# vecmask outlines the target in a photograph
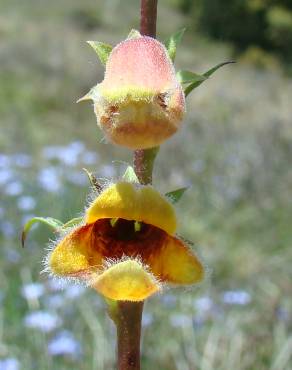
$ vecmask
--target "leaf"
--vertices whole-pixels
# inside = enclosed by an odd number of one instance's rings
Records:
[[[78,218],[74,218],[68,221],[64,224],[63,224],[61,228],[62,230],[66,230],[68,228],[73,227],[81,223],[83,219],[83,217],[76,217]]]
[[[27,235],[30,230],[34,224],[38,223],[42,223],[46,225],[51,227],[54,231],[58,231],[62,228],[63,224],[62,222],[56,219],[49,217],[34,217],[27,221],[27,222],[24,226],[21,237],[22,245],[22,247],[24,247],[24,243]]]
[[[224,62],[220,63],[203,74],[204,76],[208,78],[209,77],[217,70],[223,66],[229,64],[233,64],[236,62],[234,61],[226,61],[228,62]]]
[[[186,28],[184,28],[171,35],[170,37],[165,43],[166,48],[168,52],[169,56],[172,61],[174,61],[176,54],[176,50],[179,43],[180,43],[183,36],[186,30]]]
[[[104,43],[96,41],[87,41],[88,44],[94,49],[98,56],[101,63],[105,66],[111,52],[113,48],[111,45]]]
[[[90,172],[85,168],[82,169],[86,172],[86,173],[93,188],[97,190],[98,194],[99,193],[102,191],[102,187],[99,183],[96,177]]]
[[[176,75],[178,79],[181,84],[185,84],[198,82],[202,82],[208,78],[206,77],[189,71],[181,70],[182,71],[178,71]]]
[[[229,62],[224,62],[217,65],[206,72],[201,76],[205,77],[205,80],[192,83],[184,89],[185,96],[186,98],[189,94],[191,92],[200,85],[216,71],[223,66],[228,64],[235,63],[234,61],[227,61]]]
[[[181,198],[185,192],[188,188],[189,187],[183,187],[167,193],[165,195],[173,204],[177,203]]]
[[[123,176],[123,179],[128,182],[133,183],[139,183],[138,177],[137,176],[132,166],[128,166]]]
[[[139,31],[134,29],[132,29],[129,34],[128,33],[127,39],[133,39],[141,37],[141,35]]]
[[[98,86],[94,86],[91,90],[82,97],[77,100],[77,103],[84,101],[91,100],[96,101],[99,95],[98,88]]]

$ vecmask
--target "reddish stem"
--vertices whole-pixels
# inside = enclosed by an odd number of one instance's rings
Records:
[[[138,178],[140,183],[145,185],[147,184],[151,184],[152,182],[152,177],[154,162],[158,152],[159,148],[160,147],[156,147],[152,148],[143,150],[136,150],[134,153],[134,166],[135,172]]]
[[[140,370],[140,347],[141,325],[143,306],[143,302],[118,302],[118,314],[116,322],[117,328],[118,350],[118,370]]]
[[[157,1],[159,0],[141,0],[141,8],[140,29],[140,33],[143,35],[151,36],[152,37],[156,37],[156,31],[157,9]]]

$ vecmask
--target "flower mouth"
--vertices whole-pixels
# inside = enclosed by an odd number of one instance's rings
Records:
[[[93,243],[98,252],[102,254],[103,259],[120,259],[124,256],[133,257],[138,257],[145,262],[159,249],[167,236],[167,233],[160,229],[152,225],[147,224],[143,222],[138,223],[134,220],[127,220],[120,218],[116,220],[110,219],[101,219],[95,222],[92,231]],[[102,250],[99,249],[102,244]]]
[[[117,241],[121,241],[121,242],[125,241],[129,242],[131,241],[138,242],[147,239],[150,235],[153,229],[159,229],[143,222],[139,222],[135,220],[128,220],[120,218],[116,219],[103,219],[98,221],[103,222],[108,222],[111,226],[111,228],[106,228],[108,229],[108,233],[104,229],[104,235],[108,236],[112,235],[113,238]]]
[[[203,267],[198,259],[180,239],[155,226],[141,222],[137,225],[137,221],[134,220],[102,218],[92,223],[78,228],[66,236],[58,245],[52,253],[50,257],[50,265],[52,272],[58,275],[68,276],[82,278],[101,272],[104,268],[105,261],[113,261],[115,264],[124,259],[139,260],[143,265],[147,266],[151,272],[159,281],[168,283],[179,284],[191,284],[202,280],[203,274]]]

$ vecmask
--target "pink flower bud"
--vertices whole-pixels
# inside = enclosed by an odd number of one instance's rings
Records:
[[[181,86],[176,77],[174,67],[164,46],[157,40],[147,36],[141,36],[123,41],[113,49],[106,64],[105,79],[92,90],[90,97],[94,102],[94,108],[99,125],[109,140],[114,143],[133,149],[144,149],[157,146],[174,134],[180,126],[185,110],[185,100]]]

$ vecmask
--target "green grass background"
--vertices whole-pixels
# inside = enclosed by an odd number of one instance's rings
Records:
[[[154,172],[154,184],[162,193],[185,185],[192,185],[177,206],[180,234],[194,242],[194,247],[210,270],[206,281],[198,287],[170,290],[148,300],[145,307],[146,318],[150,318],[143,331],[142,369],[181,370],[291,370],[292,340],[291,332],[292,192],[292,124],[292,81],[278,68],[259,69],[244,60],[223,68],[188,97],[187,114],[183,128],[161,148]],[[48,240],[55,237],[44,227],[38,227],[29,236],[26,249],[21,249],[19,239],[24,220],[31,215],[52,216],[64,221],[81,214],[91,188],[84,182],[79,186],[69,176],[84,179],[83,166],[103,178],[111,174],[117,179],[132,160],[130,151],[106,144],[96,125],[92,107],[88,103],[76,104],[76,100],[102,79],[103,69],[85,40],[98,40],[115,44],[125,37],[131,28],[139,27],[139,1],[44,0],[0,0],[0,150],[9,160],[13,178],[22,184],[22,195],[7,195],[7,183],[1,184],[0,337],[0,358],[14,357],[20,362],[20,369],[58,369],[106,370],[115,368],[115,333],[113,325],[107,317],[104,302],[92,291],[87,290],[75,298],[67,297],[65,291],[55,292],[49,287],[48,276],[40,274]],[[232,58],[232,51],[228,44],[213,42],[198,35],[193,30],[187,33],[179,49],[175,67],[201,73],[216,64]],[[71,331],[82,346],[82,355],[76,359],[67,356],[49,357],[47,346],[55,332],[45,334],[25,326],[24,319],[28,313],[39,309],[53,312],[62,318],[62,328]],[[87,151],[96,152],[98,157],[95,163],[85,165],[81,160],[70,166],[60,160],[48,160],[43,154],[44,148],[56,145],[66,147],[76,141],[84,142]],[[170,1],[160,0],[158,12],[158,39],[163,40],[190,21],[179,13]],[[56,169],[62,185],[57,192],[47,192],[39,184],[39,173],[43,167]],[[250,303],[243,305],[223,303],[221,295],[230,290],[245,291],[250,295]],[[28,300],[21,295],[22,287],[32,282],[42,282],[46,293],[39,299]],[[36,201],[36,207],[28,212],[18,208],[19,196],[32,196]],[[31,156],[31,166],[18,166],[14,159],[18,152]],[[212,308],[200,311],[196,302],[203,297],[212,300]],[[57,295],[62,296],[63,304],[57,307],[50,306],[49,299]]]

